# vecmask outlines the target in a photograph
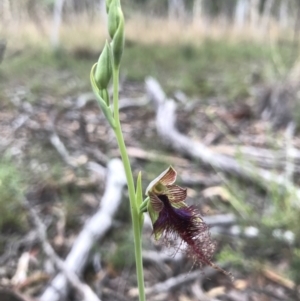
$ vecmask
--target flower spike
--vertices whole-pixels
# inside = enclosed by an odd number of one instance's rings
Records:
[[[162,238],[169,246],[176,238],[180,238],[187,246],[186,252],[197,262],[201,265],[208,265],[218,270],[232,278],[231,274],[214,264],[211,259],[215,250],[215,244],[211,239],[208,227],[201,217],[196,208],[189,206],[184,202],[187,196],[187,190],[174,184],[176,180],[177,172],[171,167],[170,167],[150,183],[146,191],[149,198],[147,209],[153,225],[153,233],[156,240]]]

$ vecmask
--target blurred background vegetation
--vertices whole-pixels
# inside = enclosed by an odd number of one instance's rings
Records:
[[[276,128],[261,122],[259,90],[291,84],[287,80],[291,78],[298,85],[299,66],[300,0],[121,0],[126,19],[126,43],[121,74],[123,86],[121,94],[129,98],[141,97],[145,94],[143,86],[145,77],[150,75],[156,78],[170,97],[175,97],[184,108],[178,113],[179,129],[200,140],[212,133],[221,133],[221,142],[238,148],[242,145],[261,146],[275,151],[285,149],[286,145],[285,127]],[[52,214],[49,205],[61,204],[66,212],[66,226],[72,234],[78,230],[83,221],[82,215],[87,216],[92,212],[93,194],[101,192],[101,187],[83,188],[78,186],[76,181],[65,183],[70,171],[46,139],[47,129],[37,133],[34,122],[30,124],[31,131],[18,132],[19,128],[14,122],[22,122],[22,118],[31,110],[39,112],[38,121],[42,124],[55,111],[55,117],[65,115],[65,103],[75,103],[79,96],[90,91],[89,74],[91,66],[97,59],[107,36],[106,27],[105,0],[1,0],[0,5],[0,143],[2,158],[0,162],[0,254],[4,252],[11,235],[21,236],[29,229],[23,207],[18,204],[25,194],[34,195],[38,203],[43,205],[43,215]],[[289,289],[289,300],[298,300],[297,286],[300,282],[300,262],[299,201],[295,191],[275,186],[268,192],[230,177],[220,185],[227,195],[218,194],[208,201],[201,192],[202,187],[190,187],[191,197],[204,213],[235,213],[240,235],[232,234],[217,235],[220,248],[216,258],[221,262],[230,263],[245,279],[249,275],[252,280],[261,272],[265,275],[266,266],[274,268],[284,280],[294,281],[291,286],[281,284],[285,289]],[[132,239],[130,233],[128,208],[124,205],[123,211],[116,216],[124,235],[113,231],[103,246],[105,260],[110,268],[119,272],[126,265],[133,266]],[[65,122],[58,118],[58,128],[68,149],[78,156],[85,152],[79,143],[72,142],[79,133],[79,122],[68,117]],[[135,112],[124,120],[133,136],[127,135],[131,139],[141,139],[140,147],[175,154],[154,137],[157,148],[144,132],[135,137],[134,126],[128,121],[145,115]],[[99,148],[109,158],[116,155],[114,143],[101,138],[101,133],[107,136],[107,129],[102,129],[89,139],[94,143],[90,147]],[[134,160],[135,174],[141,167],[145,172],[145,184],[162,171],[162,163]],[[242,123],[247,125],[247,130],[241,133],[228,116],[245,105],[250,108],[251,117]],[[299,95],[295,92],[292,119],[297,130],[300,121],[293,116],[300,116]],[[299,164],[297,156],[293,175],[289,180],[298,188]],[[210,173],[198,162],[192,162],[193,173]],[[149,128],[153,127],[154,116],[150,107],[145,107]],[[77,180],[86,177],[85,170],[80,168],[72,172]],[[284,172],[284,167],[265,165],[275,174]],[[292,141],[293,147],[300,147],[296,129]],[[256,228],[258,235],[247,234],[249,226]],[[240,162],[247,162],[252,158],[236,156]],[[287,101],[283,96],[275,104]],[[92,107],[95,115],[100,114],[96,107]],[[220,117],[227,120],[227,124],[219,121]],[[136,146],[137,142],[128,141],[131,146]],[[200,108],[194,111],[187,106]]]

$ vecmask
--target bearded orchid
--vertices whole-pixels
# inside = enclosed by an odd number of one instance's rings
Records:
[[[186,253],[193,258],[193,260],[201,265],[208,265],[231,277],[231,275],[215,264],[211,260],[215,250],[215,244],[211,239],[208,226],[203,220],[195,207],[186,205],[185,200],[188,194],[186,189],[174,184],[176,180],[177,174],[171,166],[151,182],[146,190],[146,194],[149,198],[147,205],[147,210],[150,216],[153,226],[153,233],[156,240],[162,239],[170,246],[178,238],[186,244]]]

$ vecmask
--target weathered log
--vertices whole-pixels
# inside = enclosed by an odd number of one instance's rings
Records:
[[[81,232],[77,238],[70,252],[65,261],[66,266],[72,271],[80,275],[86,263],[90,251],[95,242],[100,240],[111,227],[113,217],[117,210],[121,202],[122,190],[126,182],[125,175],[122,162],[118,159],[114,159],[109,162],[105,192],[103,196],[98,210],[92,218],[86,222]],[[40,298],[40,301],[52,301],[65,300],[68,290],[68,284],[64,274],[61,273],[56,276],[44,292]]]
[[[300,198],[300,190],[293,185],[286,177],[272,172],[255,167],[248,162],[243,162],[242,164],[233,158],[214,152],[203,144],[201,142],[195,141],[179,132],[175,126],[176,120],[176,105],[174,101],[167,98],[164,92],[158,82],[154,78],[148,77],[146,80],[146,89],[149,97],[153,102],[156,109],[156,125],[157,131],[162,140],[176,150],[184,155],[191,157],[202,162],[203,163],[216,169],[255,183],[267,190],[271,189],[272,185],[275,184],[294,194],[298,205]]]

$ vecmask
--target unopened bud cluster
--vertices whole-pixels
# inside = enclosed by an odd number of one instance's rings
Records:
[[[108,29],[111,39],[110,43],[106,42],[105,46],[97,62],[93,67],[91,71],[91,82],[93,90],[96,95],[101,108],[107,119],[112,127],[114,127],[114,121],[110,107],[110,102],[108,90],[108,86],[112,76],[113,72],[119,68],[123,51],[124,45],[124,19],[120,3],[120,0],[106,0],[106,8],[108,15]]]

